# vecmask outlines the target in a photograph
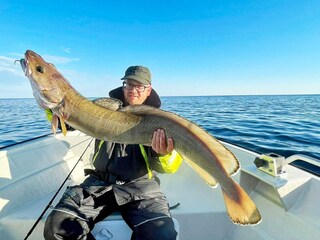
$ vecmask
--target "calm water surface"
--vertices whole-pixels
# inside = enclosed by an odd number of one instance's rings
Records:
[[[193,121],[204,128],[213,135],[219,139],[262,153],[274,152],[284,156],[288,156],[294,154],[306,154],[320,159],[320,95],[294,95],[282,96],[220,96],[198,97],[167,97],[163,98],[163,108],[176,113],[188,119]]]
[[[277,96],[212,96],[190,97],[162,97],[163,109],[176,113],[196,123],[201,126],[210,133],[219,139],[247,148],[260,153],[265,153],[274,152],[284,156],[288,156],[296,153],[305,154],[320,159],[320,95],[290,95],[288,96],[281,95]],[[39,108],[34,99],[0,99],[0,148],[19,142],[50,133],[50,125],[47,121],[43,111]]]

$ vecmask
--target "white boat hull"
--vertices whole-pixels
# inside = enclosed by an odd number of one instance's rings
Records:
[[[227,215],[222,195],[220,190],[209,187],[187,164],[183,163],[178,172],[172,175],[166,174],[160,175],[161,187],[166,195],[171,206],[181,203],[178,207],[172,210],[173,217],[177,220],[176,226],[179,231],[179,238],[184,240],[193,239],[287,239],[317,239],[320,235],[320,209],[318,205],[320,201],[320,179],[292,166],[286,166],[286,175],[275,178],[257,169],[252,163],[258,154],[229,144],[223,143],[240,159],[242,170],[234,177],[249,194],[259,209],[263,219],[261,223],[255,226],[241,226],[233,224]],[[90,142],[91,138],[77,131],[67,133],[66,138],[60,134],[47,136],[0,150],[0,233],[1,239],[24,239],[33,225],[64,180]],[[118,214],[113,214],[96,225],[92,232],[97,239],[130,239],[131,231]],[[93,143],[92,141],[72,175],[51,205],[55,205],[68,185],[72,185],[82,182],[84,177],[83,169],[91,167],[90,161],[93,153]],[[51,210],[49,208],[28,239],[44,239],[42,234],[45,219]]]

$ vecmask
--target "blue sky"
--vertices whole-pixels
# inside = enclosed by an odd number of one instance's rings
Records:
[[[161,96],[194,95],[283,94],[320,94],[320,0],[298,1],[293,0],[219,1],[120,1],[21,1],[1,0],[0,5],[0,98],[32,97],[32,90],[19,65],[13,65],[14,60],[22,58],[27,49],[33,50],[55,65],[80,93],[87,97],[95,97],[106,96],[109,91],[121,84],[120,79],[129,65],[143,65],[149,67],[153,75],[153,86]]]

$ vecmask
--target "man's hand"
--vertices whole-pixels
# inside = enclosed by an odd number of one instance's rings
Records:
[[[163,129],[159,129],[154,132],[151,145],[153,150],[158,154],[162,155],[166,155],[172,152],[174,149],[173,139],[171,138],[166,138],[165,132]]]

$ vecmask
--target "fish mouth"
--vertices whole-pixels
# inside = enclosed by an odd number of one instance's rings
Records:
[[[20,65],[26,77],[27,76],[28,78],[27,69],[28,69],[27,65],[27,61],[26,60],[22,58],[23,59],[17,60],[14,62],[19,61],[20,63]]]

